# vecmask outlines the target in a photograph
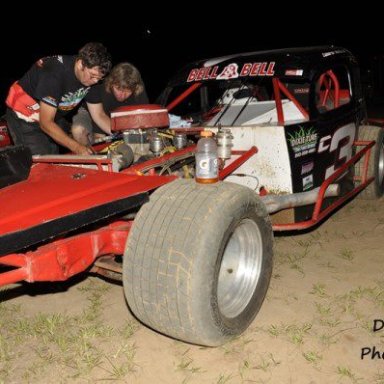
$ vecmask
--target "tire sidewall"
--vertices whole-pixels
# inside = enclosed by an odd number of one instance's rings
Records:
[[[380,153],[384,140],[384,128],[382,128],[379,133],[376,141],[374,154],[373,159],[374,157],[374,173],[375,181],[374,179],[376,196],[379,198],[379,197],[383,196],[384,192],[384,182],[382,181],[380,185],[379,178],[379,173],[380,157]]]
[[[267,291],[272,270],[272,232],[267,214],[260,217],[261,203],[249,196],[247,200],[237,195],[237,199],[220,211],[221,221],[214,227],[215,237],[208,236],[211,241],[207,244],[200,244],[195,247],[195,257],[196,263],[194,272],[199,278],[194,280],[196,284],[193,288],[193,292],[199,292],[194,301],[195,308],[193,313],[199,313],[200,329],[205,329],[207,339],[213,340],[217,339],[222,343],[223,334],[229,338],[242,332],[247,328],[256,315],[263,301]],[[234,318],[227,318],[221,313],[218,303],[218,282],[220,269],[225,249],[232,234],[243,219],[249,219],[255,222],[260,230],[262,241],[262,256],[260,276],[252,297],[242,313]],[[212,214],[211,220],[217,222]],[[209,221],[205,224],[209,226]]]

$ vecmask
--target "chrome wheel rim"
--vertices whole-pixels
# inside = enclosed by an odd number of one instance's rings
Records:
[[[257,224],[252,219],[243,219],[236,228],[230,237],[225,248],[219,273],[217,290],[219,311],[227,318],[234,318],[241,314],[250,302],[254,294],[256,287],[261,275],[263,243],[261,233]]]
[[[380,187],[382,191],[384,187],[384,142],[382,142],[379,149],[378,169],[378,184]]]

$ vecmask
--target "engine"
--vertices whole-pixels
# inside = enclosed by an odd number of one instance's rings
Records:
[[[112,112],[111,116],[112,126],[112,131],[123,140],[118,143],[113,143],[108,149],[112,156],[120,155],[121,168],[125,168],[133,164],[141,163],[182,149],[189,145],[194,144],[193,135],[188,138],[186,133],[182,132],[176,132],[169,128],[170,122],[168,111],[160,106],[149,104],[144,105],[121,107]]]

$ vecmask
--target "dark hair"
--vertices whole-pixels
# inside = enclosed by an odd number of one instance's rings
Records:
[[[130,63],[126,62],[117,64],[112,70],[105,80],[105,86],[106,90],[110,93],[114,85],[120,88],[126,89],[130,89],[134,96],[140,95],[144,90],[144,85],[140,73],[136,67]]]
[[[82,47],[79,51],[77,57],[78,61],[80,59],[85,67],[89,68],[98,67],[103,75],[106,75],[110,70],[112,65],[111,60],[111,56],[104,45],[98,42],[89,42]]]

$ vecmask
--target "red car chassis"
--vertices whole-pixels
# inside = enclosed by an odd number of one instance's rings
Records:
[[[57,217],[78,213],[87,208],[118,199],[123,195],[130,196],[142,196],[145,192],[158,187],[173,180],[174,176],[139,176],[142,170],[159,165],[159,160],[155,159],[131,167],[119,174],[67,167],[59,167],[49,164],[37,164],[33,167],[29,180],[19,183],[17,190],[0,190],[0,198],[7,198],[7,193],[12,193],[12,198],[18,202],[18,210],[13,206],[2,207],[3,217],[0,221],[0,237],[13,232],[17,240],[3,238],[3,241],[20,241],[21,234],[29,228],[41,225],[42,220],[49,221],[49,226],[54,227],[51,220]],[[126,241],[132,224],[132,220],[124,221],[118,220],[96,230],[54,241],[40,247],[34,251],[0,256],[0,264],[10,268],[0,274],[0,286],[23,281],[33,282],[38,281],[55,281],[66,280],[72,276],[86,270],[99,258],[106,255],[110,258],[123,254]],[[375,142],[357,141],[353,144],[360,149],[353,157],[324,182],[320,189],[312,218],[306,222],[273,225],[274,231],[299,230],[306,229],[318,223],[347,200],[365,188],[374,178],[367,178],[367,165],[369,161],[370,151]],[[341,198],[338,199],[325,209],[321,209],[324,199],[324,194],[329,185],[364,155],[364,170],[360,185]],[[221,171],[219,176],[222,180],[257,152],[257,148],[253,147],[248,151],[234,151],[237,159]],[[165,162],[173,157],[193,151],[194,146],[162,157],[161,162]],[[107,262],[97,265],[97,271],[102,274],[104,270],[116,271],[116,266]],[[24,194],[34,197],[32,207],[30,201],[28,206],[23,203]],[[73,180],[79,180],[79,192],[73,191]],[[49,196],[61,194],[59,205],[57,198],[53,204]],[[38,191],[33,187],[38,181],[39,185]],[[57,182],[52,184],[52,178],[57,178]],[[48,162],[56,162],[53,157]],[[55,160],[62,163],[62,158]],[[53,230],[52,236],[58,234]],[[67,180],[67,184],[63,183],[63,179]],[[51,190],[53,184],[56,190]],[[48,160],[39,160],[43,163]],[[103,177],[106,182],[102,182]]]

